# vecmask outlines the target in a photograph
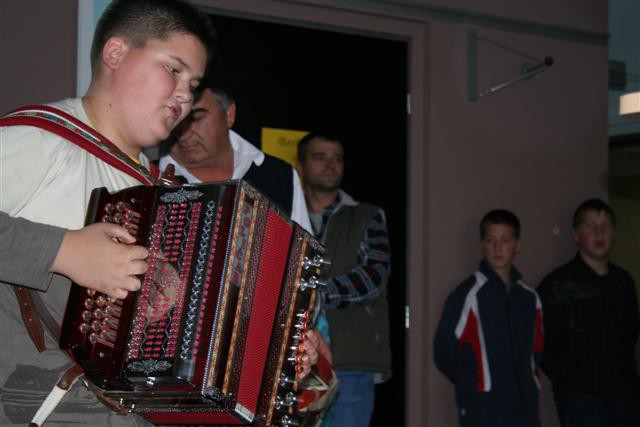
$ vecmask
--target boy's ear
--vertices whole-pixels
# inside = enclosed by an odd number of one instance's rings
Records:
[[[519,237],[516,241],[516,245],[515,252],[516,254],[520,253],[522,245],[522,241]]]
[[[115,70],[119,65],[122,61],[129,49],[129,47],[125,40],[120,37],[112,37],[107,40],[104,46],[102,52],[102,62],[107,68],[111,70]]]

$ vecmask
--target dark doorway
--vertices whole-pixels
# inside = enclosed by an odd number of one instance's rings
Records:
[[[343,188],[355,198],[384,207],[387,216],[392,250],[392,265],[389,294],[394,377],[387,382],[376,387],[376,406],[372,426],[403,425],[405,404],[405,332],[406,279],[407,165],[407,111],[408,46],[406,42],[221,16],[210,15],[220,34],[215,66],[217,75],[232,89],[237,101],[238,113],[235,130],[258,146],[262,127],[328,132],[338,136],[346,147],[346,164]]]

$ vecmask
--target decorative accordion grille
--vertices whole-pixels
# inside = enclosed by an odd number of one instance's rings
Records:
[[[301,353],[304,346],[304,333],[310,325],[310,313],[315,305],[318,258],[323,249],[315,239],[281,213],[269,200],[244,181],[177,187],[132,187],[111,195],[106,189],[94,190],[87,215],[88,221],[114,222],[125,226],[149,250],[148,267],[140,290],[119,301],[109,299],[106,295],[73,285],[64,318],[60,344],[82,367],[90,380],[105,390],[105,394],[158,424],[250,424],[258,426],[287,423],[294,415]]]
[[[260,254],[260,268],[255,287],[254,301],[259,301],[253,305],[250,320],[245,354],[243,361],[243,369],[245,373],[241,379],[239,389],[238,402],[255,413],[264,368],[266,361],[281,287],[273,285],[282,283],[286,265],[293,229],[276,214],[269,212],[263,243],[263,249]]]

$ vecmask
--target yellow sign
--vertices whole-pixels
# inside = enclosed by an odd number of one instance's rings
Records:
[[[271,128],[262,128],[261,137],[261,147],[264,152],[281,159],[295,166],[297,149],[297,144],[309,131],[305,131]]]

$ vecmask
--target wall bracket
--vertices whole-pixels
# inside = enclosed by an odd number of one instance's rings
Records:
[[[550,67],[554,62],[553,58],[548,56],[541,60],[533,57],[525,53],[478,35],[476,31],[469,31],[468,36],[468,100],[473,102],[482,97],[496,92],[517,82],[528,79]],[[478,42],[485,42],[534,62],[522,64],[521,71],[517,76],[482,91],[478,91],[477,79]]]

